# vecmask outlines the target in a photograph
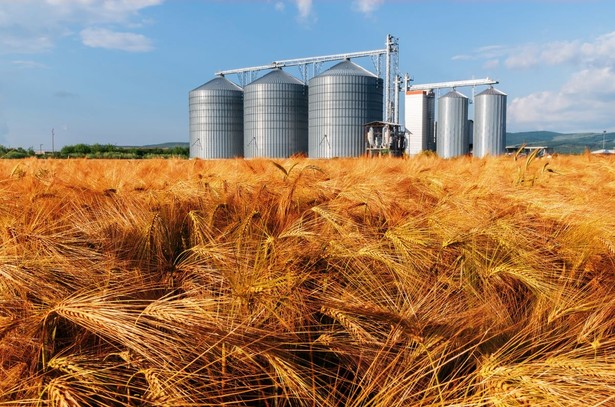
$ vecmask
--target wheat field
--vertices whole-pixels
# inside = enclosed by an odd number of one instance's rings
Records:
[[[265,160],[25,160],[0,162],[0,406],[441,406],[615,406],[615,158],[587,156],[467,158],[444,160],[426,154],[411,159]]]

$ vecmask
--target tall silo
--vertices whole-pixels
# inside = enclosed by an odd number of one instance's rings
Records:
[[[309,158],[355,157],[365,153],[365,146],[364,125],[369,122],[382,121],[383,113],[383,80],[347,59],[337,64],[309,81]]]
[[[473,155],[476,157],[483,157],[486,155],[500,155],[505,152],[506,134],[506,117],[507,95],[500,91],[493,88],[489,88],[475,96],[474,151]]]
[[[439,98],[438,103],[437,147],[437,154],[443,158],[450,158],[462,155],[467,154],[469,150],[469,144],[467,127],[468,105],[468,97],[454,90]]]
[[[216,78],[189,92],[190,158],[216,159],[238,157],[243,156],[243,89],[221,76],[217,76]]]
[[[246,158],[264,157],[273,158],[287,158],[294,154],[307,153],[308,127],[308,94],[307,87],[300,81],[280,69],[276,69],[246,86],[244,92],[244,153]]]
[[[434,120],[435,106],[435,97],[432,91],[419,90],[415,91],[407,91],[405,98],[405,126],[407,133],[408,141],[406,149],[406,153],[410,155],[415,155],[426,150],[435,150]]]

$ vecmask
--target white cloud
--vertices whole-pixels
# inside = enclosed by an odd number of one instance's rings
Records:
[[[147,52],[153,49],[151,42],[148,38],[142,35],[128,32],[117,32],[102,28],[88,28],[81,31],[80,35],[84,44],[89,47],[111,49],[133,52]]]
[[[451,59],[451,60],[456,61],[465,61],[477,59],[471,55],[465,54],[460,54],[458,55],[454,55]]]
[[[452,57],[454,61],[468,60],[483,61],[483,68],[519,70],[549,69],[555,73],[568,71],[568,77],[563,79],[560,85],[550,89],[544,89],[511,99],[508,110],[508,120],[513,127],[527,129],[551,129],[559,131],[591,131],[601,128],[612,128],[615,115],[615,32],[611,32],[589,40],[571,40],[522,44],[514,46],[489,46],[476,49],[471,53]]]
[[[113,23],[126,21],[132,17],[137,16],[139,11],[145,8],[162,4],[163,0],[46,0],[47,5],[51,7],[55,13],[68,17],[77,16],[84,18],[89,22],[94,23]]]
[[[576,41],[570,42],[561,41],[563,42],[553,42],[544,47],[538,59],[539,61],[549,65],[558,65],[576,61],[580,58],[579,51],[579,42]]]
[[[553,66],[568,64],[575,66],[584,65],[603,66],[609,64],[615,64],[615,32],[611,32],[589,41],[572,40],[568,41],[557,41],[542,43],[530,43],[513,46],[492,45],[479,48],[468,54],[454,55],[451,60],[485,60],[502,59],[506,67],[510,69],[529,69],[544,65]]]
[[[14,1],[2,0],[2,9],[0,13],[0,53],[38,53],[52,50],[58,39],[66,36],[70,36],[93,27],[138,27],[144,24],[145,20],[140,16],[140,12],[145,8],[162,4],[163,0],[24,0]]]
[[[562,113],[571,113],[571,102],[570,98],[566,98],[563,94],[549,91],[541,91],[523,97],[519,97],[512,100],[508,108],[508,120],[519,125],[532,125],[539,129],[549,128],[548,123],[552,123],[559,118]]]
[[[586,94],[595,96],[610,95],[615,99],[615,72],[613,67],[603,67],[601,68],[592,68],[584,69],[572,75],[571,77],[561,90],[568,94]]]
[[[281,12],[285,10],[285,4],[281,1],[277,1],[274,6],[276,11]]]
[[[367,15],[371,15],[385,0],[354,0],[353,3],[353,8],[358,11],[362,13]]]
[[[26,69],[46,69],[49,67],[46,65],[35,61],[29,60],[14,60],[10,62],[15,66]]]
[[[615,70],[610,67],[584,69],[572,75],[566,83],[557,91],[543,91],[532,93],[526,96],[514,98],[511,102],[508,109],[509,122],[519,127],[541,129],[554,129],[560,131],[584,131],[612,127],[615,114]]]
[[[487,61],[486,61],[483,66],[484,69],[491,70],[498,68],[500,66],[500,62],[499,59],[492,59]]]
[[[302,20],[307,20],[310,16],[312,13],[312,0],[295,0],[298,10],[299,14],[299,18]]]
[[[505,46],[499,44],[495,44],[493,45],[489,45],[478,48],[478,50],[477,51],[484,55],[488,57],[492,57],[496,56],[501,55],[504,50],[506,49]]]
[[[465,61],[485,59],[496,59],[500,58],[504,55],[506,51],[506,47],[502,45],[490,45],[481,47],[475,50],[470,54],[462,54],[456,55],[451,58],[454,61]]]
[[[527,69],[535,67],[539,65],[540,61],[540,51],[539,47],[533,44],[529,44],[518,48],[515,52],[511,53],[505,60],[505,66],[511,69]]]
[[[54,43],[53,39],[49,35],[42,33],[28,37],[17,33],[5,33],[0,29],[0,52],[3,51],[7,53],[32,54],[46,52],[53,49]]]
[[[615,31],[596,38],[596,41],[588,43],[584,43],[580,46],[581,54],[585,62],[596,65],[605,64],[615,64]]]

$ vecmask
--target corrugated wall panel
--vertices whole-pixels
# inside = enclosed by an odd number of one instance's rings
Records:
[[[435,127],[436,116],[435,118],[436,110],[435,95],[432,95],[427,101],[428,128],[427,129],[428,134],[427,141],[427,150],[435,152],[437,147],[436,146],[436,125]]]
[[[406,153],[410,155],[416,155],[423,151],[428,150],[435,151],[434,119],[435,107],[435,99],[433,94],[425,91],[408,93],[405,98],[405,127],[407,131],[408,142]]]

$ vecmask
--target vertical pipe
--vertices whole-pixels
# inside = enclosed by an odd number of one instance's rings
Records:
[[[392,57],[391,53],[392,45],[392,36],[388,33],[386,41],[386,51],[385,84],[385,109],[384,113],[385,121],[391,122],[391,97],[390,93],[391,85],[391,69]]]
[[[394,103],[395,101],[394,110],[395,112],[394,123],[399,124],[399,106],[400,94],[401,78],[399,75],[395,75],[395,92]]]

